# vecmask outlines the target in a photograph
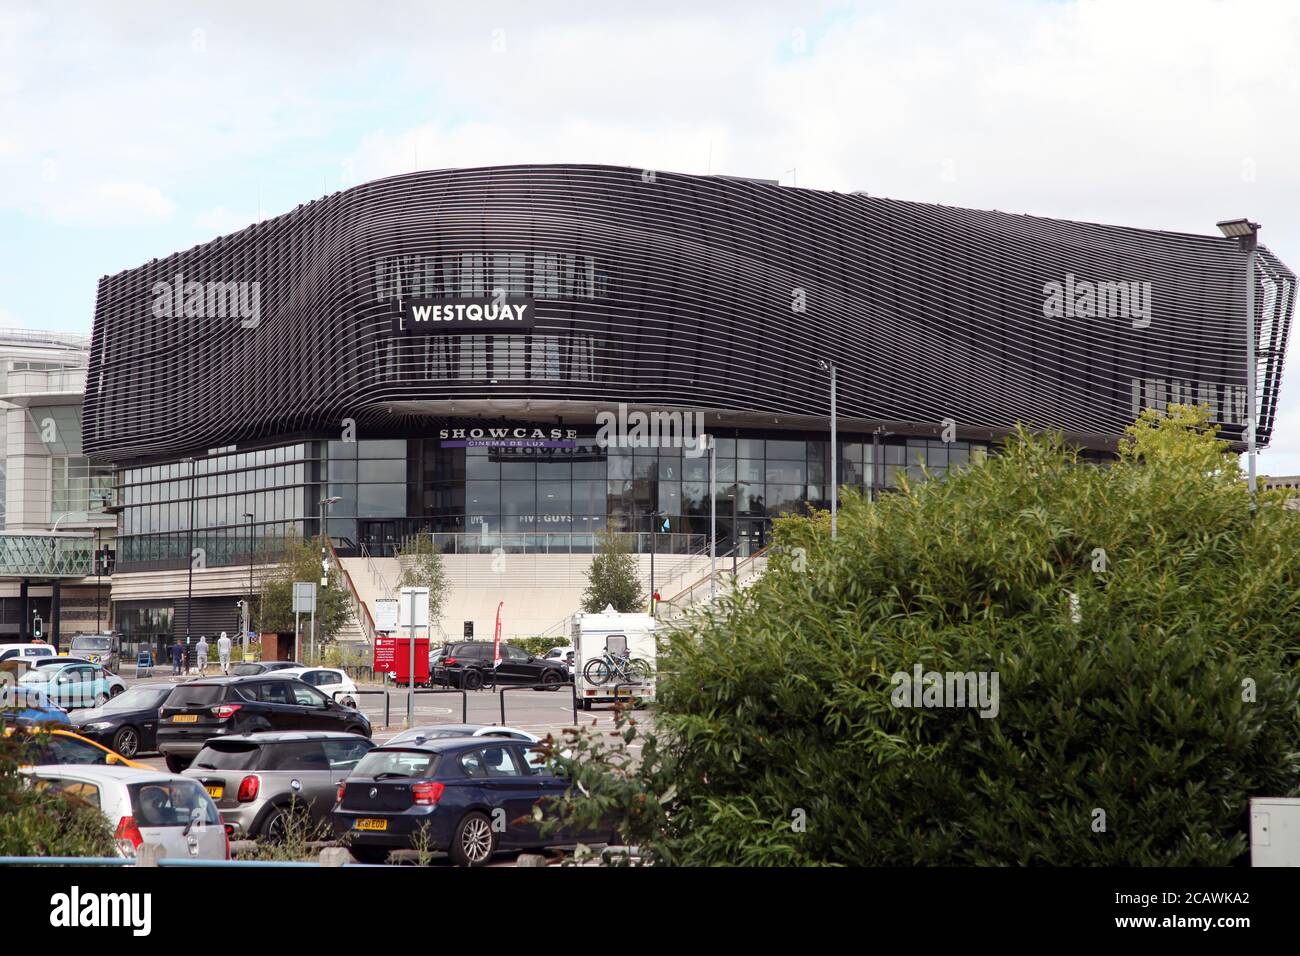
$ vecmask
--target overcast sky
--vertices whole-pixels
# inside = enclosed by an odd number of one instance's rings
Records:
[[[1206,233],[1221,219],[1245,214],[1264,223],[1263,240],[1295,270],[1300,266],[1300,0],[972,0],[778,4],[667,0],[603,3],[278,2],[0,1],[0,325],[89,332],[97,278],[234,230],[348,185],[415,168],[564,161],[756,176],[804,186],[1065,218]],[[1300,368],[1284,384],[1275,444],[1260,460],[1264,472],[1300,474]]]

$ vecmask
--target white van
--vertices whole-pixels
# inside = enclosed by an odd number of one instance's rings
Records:
[[[579,706],[586,711],[594,704],[625,700],[650,701],[654,699],[656,655],[655,630],[657,622],[651,615],[640,613],[621,613],[609,606],[601,613],[575,613],[572,626],[572,645],[574,649],[573,678]]]
[[[21,643],[0,644],[0,662],[17,659],[23,661],[30,662],[37,658],[46,658],[56,656],[53,647],[47,644]]]

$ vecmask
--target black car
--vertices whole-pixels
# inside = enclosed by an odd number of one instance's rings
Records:
[[[306,666],[298,662],[290,661],[262,661],[258,662],[243,662],[232,665],[230,671],[232,676],[252,676],[269,673],[274,671],[301,667]]]
[[[506,643],[500,645],[501,663],[493,670],[493,642],[478,642],[463,642],[447,644],[434,659],[431,677],[432,682],[476,690],[490,679],[497,684],[543,685],[555,691],[571,677],[563,661],[535,656],[520,647]]]
[[[74,712],[70,719],[76,732],[128,758],[157,749],[156,734],[159,718],[159,709],[177,685],[169,683],[138,684],[99,707]]]
[[[317,689],[296,678],[278,677],[273,673],[252,676],[200,679],[175,686],[161,709],[157,734],[158,748],[164,756],[169,770],[175,774],[184,769],[209,739],[223,736],[285,730],[324,730],[354,733],[369,738],[372,726],[364,714],[330,699]]]
[[[430,739],[377,748],[366,754],[339,787],[333,815],[336,833],[347,838],[350,853],[363,863],[382,863],[393,849],[415,849],[417,840],[430,850],[447,852],[458,865],[484,866],[496,851],[575,844],[580,836],[563,830],[543,836],[532,812],[539,800],[563,799],[569,783],[552,769],[539,747],[521,741],[481,738]],[[581,843],[610,843],[612,831],[581,833]]]

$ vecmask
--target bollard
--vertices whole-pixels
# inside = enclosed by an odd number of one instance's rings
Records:
[[[136,850],[135,867],[157,867],[165,855],[164,847],[160,844],[144,843]]]

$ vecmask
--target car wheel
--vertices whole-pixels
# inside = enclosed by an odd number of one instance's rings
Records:
[[[450,849],[450,855],[458,865],[475,867],[484,865],[489,862],[496,846],[496,836],[486,815],[480,812],[471,812],[462,819],[456,828]]]
[[[483,684],[483,675],[475,668],[469,668],[463,674],[461,683],[463,689],[470,690],[475,690],[481,688]]]
[[[165,761],[168,771],[176,774],[180,773],[188,767],[191,761],[190,759],[174,755],[169,754],[165,756]]]
[[[553,670],[548,670],[543,672],[541,679],[542,688],[533,688],[537,690],[557,691],[561,682],[561,678],[558,672]]]
[[[345,706],[349,708],[356,709],[357,705],[355,699],[350,697],[346,697],[340,702]]]
[[[578,702],[579,708],[584,711],[589,711],[591,708],[591,700],[584,698],[580,698]]]
[[[96,707],[103,707],[111,699],[109,695],[105,693],[100,693],[96,699]]]
[[[272,808],[262,822],[258,836],[263,841],[273,844],[282,844],[286,842],[291,826],[295,820],[288,806],[277,806]],[[306,816],[300,808],[297,814],[298,818]],[[298,823],[306,823],[304,819]]]
[[[123,726],[114,735],[111,749],[123,757],[132,758],[139,752],[139,737],[138,732],[133,726]]]
[[[126,688],[121,686],[112,686],[110,690],[111,697],[115,697],[119,695],[124,692]]]
[[[373,865],[381,865],[386,863],[389,852],[388,848],[369,846],[351,846],[348,851],[359,863]]]

